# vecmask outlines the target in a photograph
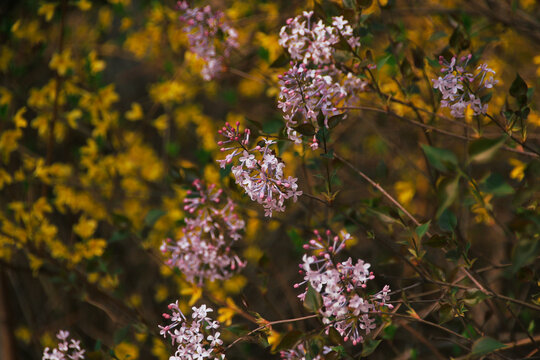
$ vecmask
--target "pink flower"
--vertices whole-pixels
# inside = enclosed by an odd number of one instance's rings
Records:
[[[271,148],[276,142],[265,138],[254,148],[249,149],[250,130],[246,129],[241,133],[238,122],[235,129],[227,122],[224,127],[218,131],[227,140],[219,141],[217,145],[224,146],[219,150],[223,152],[232,151],[226,157],[229,161],[217,160],[223,169],[233,159],[237,159],[231,170],[237,184],[242,187],[251,200],[263,205],[265,216],[272,216],[273,211],[285,211],[285,200],[292,198],[295,203],[303,191],[298,191],[297,178],[285,177],[284,172],[285,164],[275,154]]]
[[[84,359],[85,350],[80,348],[80,341],[72,339],[69,339],[69,331],[60,330],[56,336],[60,341],[57,348],[56,348],[51,351],[48,347],[44,349],[42,360],[77,360]]]
[[[193,307],[192,321],[188,321],[178,306],[178,301],[169,305],[172,315],[164,314],[164,319],[171,319],[171,324],[164,326],[158,326],[161,334],[165,337],[170,336],[172,345],[176,345],[176,350],[174,354],[170,359],[178,360],[199,359],[205,359],[216,360],[225,358],[224,354],[220,354],[216,347],[223,344],[218,330],[221,324],[206,315],[214,310],[203,304],[199,307]],[[212,324],[212,326],[205,326],[205,324]]]
[[[224,19],[224,14],[220,12],[213,13],[210,7],[198,8],[191,9],[186,1],[178,1],[178,7],[183,13],[179,19],[185,23],[184,30],[188,35],[190,50],[205,62],[201,74],[205,80],[210,80],[216,77],[219,73],[223,71],[225,59],[229,57],[232,49],[239,47],[237,40],[238,34]]]
[[[432,79],[434,88],[440,91],[442,97],[441,106],[450,108],[451,115],[457,118],[461,118],[465,116],[465,112],[468,106],[472,109],[474,115],[487,114],[488,105],[482,103],[481,99],[477,97],[479,92],[483,89],[489,89],[499,82],[489,74],[495,74],[495,71],[487,67],[487,64],[483,64],[477,67],[475,74],[469,73],[465,71],[473,55],[469,55],[458,59],[454,56],[449,63],[442,57],[439,58],[439,62],[442,66],[441,71],[445,75],[436,79]]]
[[[346,240],[350,239],[350,235],[343,231],[338,235],[334,235],[328,230],[323,236],[315,230],[315,237],[303,246],[307,250],[312,250],[314,255],[304,255],[300,273],[304,275],[304,281],[295,285],[295,289],[303,284],[307,284],[304,292],[299,298],[304,299],[309,287],[318,292],[321,296],[323,304],[319,310],[323,322],[328,329],[333,326],[346,341],[350,340],[355,345],[364,341],[363,334],[369,334],[371,330],[375,328],[374,319],[370,318],[369,313],[380,310],[383,306],[392,307],[388,303],[390,289],[387,284],[380,293],[373,295],[367,294],[365,290],[367,281],[374,279],[374,274],[369,271],[370,265],[359,259],[355,264],[351,258],[339,263],[336,258],[337,254],[345,247]]]
[[[193,183],[196,191],[188,190],[188,196],[184,200],[184,209],[195,217],[185,219],[186,225],[180,238],[175,241],[168,239],[161,246],[161,251],[168,254],[167,265],[178,268],[184,275],[188,281],[196,281],[200,283],[205,279],[214,280],[218,279],[222,280],[230,278],[235,272],[247,265],[234,252],[232,248],[235,242],[243,236],[239,233],[245,228],[245,223],[238,215],[235,210],[235,204],[231,199],[221,200],[222,191],[212,184],[207,187],[197,178]]]

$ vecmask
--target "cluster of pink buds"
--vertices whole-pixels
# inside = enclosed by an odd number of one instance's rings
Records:
[[[216,77],[219,73],[223,71],[224,64],[224,60],[229,57],[233,48],[237,48],[238,44],[237,40],[238,36],[236,30],[229,25],[224,19],[224,14],[219,11],[214,13],[209,5],[202,8],[189,8],[187,1],[177,1],[178,8],[184,12],[180,17],[180,21],[185,22],[184,31],[188,34],[188,38],[190,45],[190,50],[200,58],[204,60],[205,64],[201,74],[205,80],[210,80]]]
[[[306,344],[303,342],[299,342],[293,349],[285,350],[280,352],[281,359],[286,360],[305,360],[309,359],[316,360],[324,360],[326,356],[328,356],[333,352],[332,347],[324,346],[322,350],[322,354],[316,354],[318,355],[310,354],[306,348]]]
[[[339,103],[347,94],[345,90],[339,83],[334,81],[338,71],[332,66],[326,66],[315,69],[309,69],[304,63],[297,65],[291,64],[291,68],[284,74],[279,76],[280,92],[278,103],[278,107],[283,111],[286,122],[287,133],[289,138],[296,143],[302,143],[301,136],[294,128],[303,123],[308,123],[312,124],[315,130],[318,130],[318,116],[324,117],[324,125],[328,128],[328,119],[332,116],[337,115],[341,113],[337,107]]]
[[[392,304],[388,304],[390,288],[386,286],[379,293],[372,295],[366,294],[367,281],[374,279],[374,273],[369,271],[370,265],[359,259],[354,264],[351,258],[342,262],[337,262],[336,256],[345,246],[346,241],[350,238],[350,234],[343,231],[339,235],[335,235],[329,230],[321,235],[318,231],[314,232],[315,238],[311,240],[303,247],[307,250],[311,250],[312,254],[303,256],[303,262],[300,266],[300,272],[304,277],[304,281],[295,285],[295,288],[307,283],[305,291],[298,297],[303,301],[310,286],[322,297],[322,305],[319,311],[328,332],[331,326],[335,328],[345,341],[350,341],[355,345],[364,341],[364,335],[368,335],[376,326],[374,317],[370,316],[373,312],[379,311],[385,306],[392,309]]]
[[[241,238],[240,231],[244,229],[245,223],[238,215],[235,210],[235,204],[231,199],[221,200],[222,191],[213,184],[207,187],[198,179],[193,182],[196,191],[188,191],[188,196],[184,201],[184,209],[191,214],[195,214],[195,218],[185,218],[186,225],[183,231],[183,236],[175,242],[170,239],[165,240],[161,247],[162,252],[170,255],[166,263],[172,267],[177,267],[185,276],[188,281],[197,281],[201,284],[204,279],[215,280],[221,280],[229,278],[238,270],[247,265],[231,250],[232,244]]]
[[[283,47],[287,49],[292,59],[311,64],[328,64],[333,62],[333,56],[335,52],[334,46],[340,42],[343,37],[353,49],[360,45],[359,39],[353,35],[353,29],[346,19],[345,21],[342,16],[338,17],[333,17],[332,25],[325,25],[322,20],[314,21],[313,16],[313,11],[308,12],[304,11],[302,15],[287,20],[287,24],[281,28],[279,44]]]
[[[495,71],[487,67],[487,64],[483,64],[477,67],[475,74],[465,71],[473,55],[469,54],[468,56],[461,57],[459,60],[454,56],[449,63],[441,56],[438,61],[442,67],[441,72],[445,75],[436,79],[432,79],[434,88],[439,90],[442,94],[441,107],[450,107],[451,115],[457,118],[464,118],[467,107],[470,107],[474,115],[486,114],[488,106],[478,97],[478,93],[483,89],[489,89],[499,82],[493,78]]]
[[[69,331],[60,330],[56,336],[60,341],[57,347],[51,351],[48,347],[44,349],[42,360],[65,360],[69,359],[74,360],[84,359],[85,350],[80,348],[80,341],[72,339],[68,340],[69,336]]]
[[[201,360],[205,359],[218,360],[226,359],[220,346],[224,343],[220,338],[220,323],[207,316],[213,309],[209,308],[204,304],[199,307],[193,307],[192,318],[189,322],[179,308],[177,301],[168,305],[171,314],[164,312],[163,317],[171,322],[168,326],[159,326],[161,335],[165,337],[170,336],[172,345],[178,347],[174,355],[169,358],[169,360]]]
[[[218,132],[227,139],[218,142],[218,145],[223,146],[220,150],[228,153],[224,160],[217,160],[221,167],[225,168],[227,164],[234,162],[231,170],[235,178],[236,183],[241,186],[251,199],[263,205],[265,216],[272,216],[273,211],[285,211],[284,203],[286,199],[292,198],[295,203],[302,192],[298,191],[297,178],[285,177],[283,170],[285,166],[282,160],[278,158],[270,147],[275,144],[275,141],[264,139],[253,148],[249,147],[250,132],[248,128],[242,132],[239,128],[239,123],[234,127],[228,123]]]

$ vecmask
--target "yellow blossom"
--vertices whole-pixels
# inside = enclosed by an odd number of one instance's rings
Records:
[[[25,326],[18,326],[15,330],[15,337],[19,340],[28,345],[31,339],[31,332],[29,328]]]
[[[161,115],[153,121],[153,125],[157,130],[161,132],[165,131],[168,127],[169,120],[169,116],[165,114],[164,114],[162,115]]]
[[[52,3],[43,3],[38,10],[38,15],[43,15],[45,18],[48,23],[52,18],[55,10],[56,4]]]
[[[14,122],[16,127],[19,128],[25,128],[27,125],[27,121],[28,120],[24,119],[23,115],[26,111],[26,107],[22,107],[22,108],[18,110],[14,117]]]
[[[409,181],[399,181],[394,184],[394,189],[397,195],[398,201],[404,205],[404,206],[408,206],[413,198],[415,194],[415,184]]]
[[[91,73],[95,74],[96,73],[104,70],[106,66],[105,61],[97,59],[97,52],[93,49],[88,55],[89,65],[90,63],[90,69]]]
[[[74,129],[77,128],[77,121],[82,115],[82,111],[79,109],[74,109],[72,110],[66,114],[66,119],[68,123],[69,126]]]
[[[71,49],[68,48],[60,53],[55,53],[52,58],[49,64],[50,68],[57,71],[59,75],[63,76],[67,73],[68,69],[73,68],[75,64],[71,57]]]
[[[510,177],[519,181],[521,181],[524,177],[524,171],[527,165],[519,160],[515,159],[510,159],[509,162],[513,167],[513,168],[510,174]]]
[[[74,232],[82,238],[84,239],[89,238],[93,235],[97,227],[97,221],[93,219],[87,217],[83,215],[84,216],[81,216],[77,224],[76,223],[73,227]]]
[[[125,118],[131,121],[136,121],[142,119],[144,114],[143,113],[141,105],[135,102],[131,104],[131,109],[125,113]]]
[[[13,51],[6,45],[2,45],[4,46],[0,46],[0,71],[2,72],[6,72],[8,68],[10,62],[13,56]]]
[[[92,2],[88,0],[80,0],[77,2],[77,6],[78,6],[80,10],[84,11],[88,11],[92,6]]]
[[[133,360],[137,359],[139,355],[139,351],[136,345],[129,343],[125,342],[121,342],[121,343],[115,346],[114,349],[115,356],[120,360]]]

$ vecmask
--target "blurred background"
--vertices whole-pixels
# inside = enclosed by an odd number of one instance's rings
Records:
[[[460,160],[465,159],[470,142],[481,136],[495,138],[506,131],[537,150],[540,137],[537,87],[540,73],[540,5],[535,1],[272,1],[191,1],[193,7],[209,5],[224,12],[231,26],[238,30],[240,47],[227,59],[225,71],[214,81],[204,81],[200,74],[203,63],[191,51],[174,1],[111,0],[107,1],[73,0],[47,1],[1,1],[0,10],[0,359],[9,360],[40,359],[44,346],[55,347],[58,329],[67,329],[84,344],[89,359],[168,359],[174,350],[157,330],[168,303],[178,300],[187,312],[193,304],[207,303],[226,329],[221,333],[226,344],[255,327],[248,317],[276,320],[308,315],[292,285],[302,279],[297,268],[314,229],[348,230],[353,236],[344,254],[371,263],[376,276],[371,286],[376,290],[388,283],[395,291],[419,282],[414,265],[421,264],[442,281],[454,282],[463,263],[474,267],[488,284],[499,293],[539,305],[538,157],[514,141],[489,162],[466,169],[480,189],[463,179],[450,194],[439,185],[448,175],[428,167],[420,143],[452,150]],[[440,238],[424,239],[425,257],[409,251],[418,237],[409,221],[343,162],[287,141],[277,99],[280,90],[277,77],[290,65],[286,52],[278,44],[280,27],[290,18],[312,8],[320,19],[343,14],[353,25],[362,42],[360,57],[376,67],[369,91],[359,94],[358,107],[329,132],[329,148],[382,186],[424,224],[429,220]],[[164,238],[178,238],[184,225],[183,199],[195,178],[218,184],[237,204],[246,222],[245,236],[235,249],[249,265],[229,280],[191,284],[178,271],[167,267],[159,248]],[[254,134],[277,136],[278,154],[286,164],[285,173],[299,178],[300,190],[308,194],[270,218],[235,185],[229,169],[219,169],[218,131],[226,121],[251,128]],[[471,339],[488,334],[503,343],[538,335],[538,312],[527,307],[510,308],[459,288],[440,288],[422,282],[408,293],[400,292],[392,296],[417,310],[430,310],[429,318]],[[446,109],[439,109],[440,96],[432,89],[431,80],[439,75],[438,57],[473,54],[473,65],[487,63],[499,81],[492,94],[488,112],[501,119],[517,105],[508,92],[517,72],[528,83],[528,113],[502,130],[485,118],[452,119]],[[385,340],[369,358],[432,359],[434,345],[444,357],[467,355],[466,349],[444,339],[446,334],[417,323],[397,323],[387,325],[380,335]],[[263,359],[280,358],[265,336],[254,336],[226,353],[229,359]],[[277,335],[295,329],[317,335],[322,328],[318,319],[274,326]],[[521,358],[532,354],[536,342],[501,353],[504,358]],[[344,50],[335,55],[345,63],[355,61]],[[347,345],[349,356],[357,359],[362,349]],[[435,215],[445,202],[447,209],[440,217]]]

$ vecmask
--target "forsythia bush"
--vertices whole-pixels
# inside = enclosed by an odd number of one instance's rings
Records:
[[[540,113],[537,87],[540,73],[540,4],[534,1],[331,0],[287,1],[24,0],[2,2],[0,11],[0,359],[18,359],[306,359],[505,359],[540,358]]]

